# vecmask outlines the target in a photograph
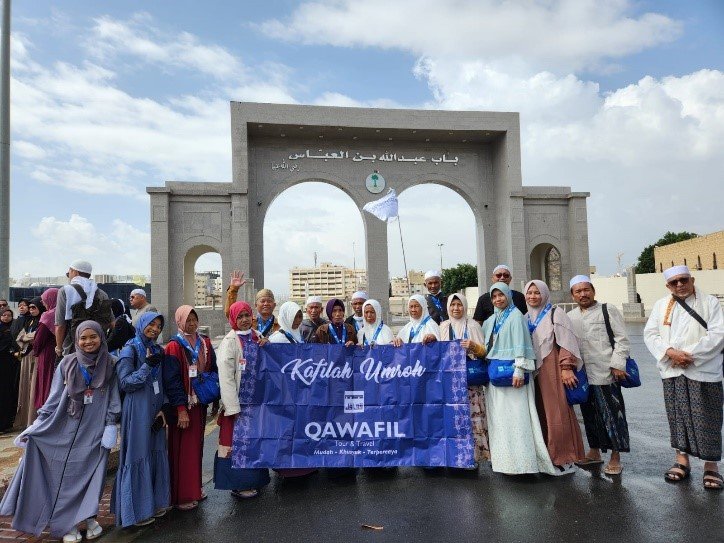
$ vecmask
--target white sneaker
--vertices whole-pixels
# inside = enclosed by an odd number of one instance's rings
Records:
[[[83,539],[76,525],[70,532],[63,536],[63,543],[78,543]]]
[[[98,538],[101,534],[103,529],[97,521],[93,518],[89,518],[86,522],[87,526],[86,539],[90,540]]]

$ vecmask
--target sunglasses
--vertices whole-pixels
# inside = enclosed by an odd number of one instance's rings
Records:
[[[680,284],[685,285],[689,283],[690,279],[690,277],[684,277],[680,278],[674,279],[666,283],[670,286],[674,287]]]
[[[493,275],[497,278],[509,278],[512,276],[508,273],[497,273]]]

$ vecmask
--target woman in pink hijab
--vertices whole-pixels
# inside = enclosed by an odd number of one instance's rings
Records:
[[[209,338],[198,333],[199,320],[196,312],[191,305],[183,305],[176,310],[175,319],[178,330],[165,347],[166,354],[177,358],[185,390],[188,397],[188,405],[178,407],[188,409],[189,423],[187,428],[177,428],[173,421],[168,421],[168,449],[171,480],[171,497],[170,504],[182,510],[190,510],[197,507],[199,501],[207,498],[201,488],[203,445],[207,410],[207,406],[199,402],[192,386],[192,381],[205,372],[217,372],[216,357]]]
[[[48,398],[55,369],[56,356],[55,351],[56,342],[55,335],[55,310],[59,288],[49,288],[42,293],[41,300],[46,309],[40,316],[39,324],[33,344],[33,353],[37,360],[37,378],[34,399],[35,410],[41,408]]]
[[[581,368],[583,364],[578,343],[569,318],[565,311],[556,309],[550,302],[550,292],[548,286],[541,280],[532,280],[525,285],[524,292],[528,309],[527,319],[537,360],[540,365],[536,379],[536,406],[543,434],[551,460],[562,474],[574,471],[573,463],[584,457],[584,449],[579,425],[572,407],[568,404],[564,387],[573,387],[576,383],[574,371]]]

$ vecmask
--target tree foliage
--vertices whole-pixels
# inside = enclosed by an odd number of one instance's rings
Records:
[[[462,263],[452,268],[444,269],[442,273],[442,290],[446,293],[453,293],[468,287],[477,286],[478,282],[477,273],[477,266],[470,264]]]
[[[636,266],[636,273],[655,273],[656,271],[654,255],[654,248],[663,246],[698,237],[696,233],[684,232],[676,233],[668,232],[655,243],[644,248],[639,257]]]

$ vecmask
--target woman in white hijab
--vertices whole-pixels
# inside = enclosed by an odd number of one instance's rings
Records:
[[[485,342],[481,326],[473,319],[468,317],[468,304],[464,295],[456,293],[447,297],[447,313],[450,319],[440,323],[440,335],[442,341],[461,340],[460,346],[466,350],[469,359],[483,358],[486,353]],[[490,458],[486,409],[485,404],[485,386],[467,386],[475,449],[475,457],[476,463]]]
[[[363,321],[363,326],[358,332],[358,346],[379,345],[391,345],[394,339],[394,336],[391,330],[382,320],[382,309],[380,304],[377,300],[371,299],[364,302],[362,307]]]
[[[280,308],[278,317],[279,329],[271,335],[269,339],[270,343],[305,343],[300,332],[300,328],[303,318],[300,306],[296,302],[288,301],[283,304]]]
[[[398,333],[397,337],[393,340],[393,344],[398,347],[405,343],[422,343],[427,344],[440,339],[440,332],[438,324],[433,320],[429,314],[426,299],[421,295],[417,294],[411,296],[408,302],[408,309],[410,317],[410,322],[403,327]]]

